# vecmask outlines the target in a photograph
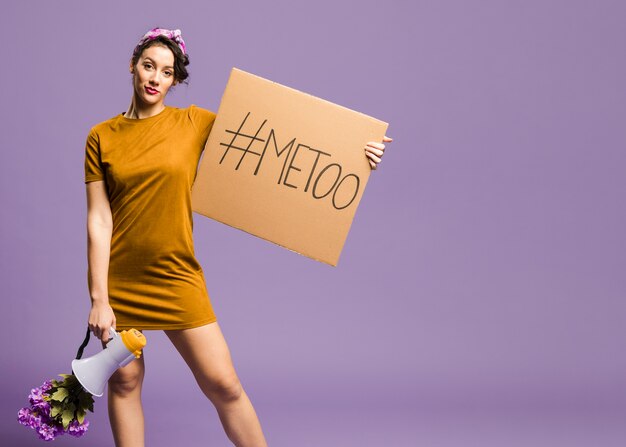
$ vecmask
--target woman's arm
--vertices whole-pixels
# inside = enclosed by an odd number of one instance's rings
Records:
[[[95,336],[106,342],[109,338],[109,327],[115,327],[115,316],[109,304],[108,289],[108,274],[112,228],[112,215],[109,200],[104,181],[93,181],[86,184],[87,204],[88,260],[89,269],[88,284],[92,306],[89,317],[89,327]]]

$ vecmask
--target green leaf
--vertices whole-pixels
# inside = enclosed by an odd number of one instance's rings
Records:
[[[50,403],[51,407],[54,408],[62,408],[63,406],[62,402],[60,402],[52,400]]]
[[[78,406],[83,409],[90,409],[93,413],[93,407],[94,401],[93,397],[90,393],[86,392],[81,392],[79,395],[79,399]]]
[[[56,417],[63,412],[61,407],[55,407],[53,406],[50,413],[51,417],[55,418]]]
[[[74,375],[69,375],[69,376],[65,378],[64,383],[69,387],[73,387],[79,384],[78,380],[77,379]]]
[[[86,413],[84,410],[80,409],[77,412],[77,419],[80,425],[81,424],[84,422],[84,421]]]
[[[69,425],[73,418],[73,411],[65,410],[62,414],[62,421],[64,429],[67,429]]]
[[[58,388],[58,390],[53,394],[51,396],[52,399],[61,402],[69,395],[68,390],[65,388]]]

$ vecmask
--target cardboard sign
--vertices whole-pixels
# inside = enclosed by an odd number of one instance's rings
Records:
[[[357,208],[366,186],[371,169],[363,147],[370,141],[381,142],[389,124],[368,116],[240,70],[233,67],[223,95],[217,115],[203,154],[192,190],[192,209],[196,212],[314,259],[336,266]]]

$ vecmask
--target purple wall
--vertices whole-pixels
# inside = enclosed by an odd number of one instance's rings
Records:
[[[389,122],[390,144],[379,170],[372,174],[337,268],[330,267],[195,214],[196,253],[204,269],[211,298],[239,374],[272,446],[623,446],[626,442],[626,357],[624,351],[626,274],[625,214],[626,113],[625,4],[618,1],[414,1],[218,2],[145,2],[34,1],[5,4],[0,19],[3,32],[1,168],[2,294],[5,311],[2,326],[2,445],[37,446],[41,442],[14,420],[31,387],[68,369],[83,336],[89,309],[86,279],[86,205],[83,172],[84,143],[89,127],[127,109],[132,91],[128,62],[132,49],[145,30],[158,25],[182,30],[191,58],[189,87],[182,85],[168,95],[166,104],[184,107],[192,102],[215,111],[233,66]],[[200,395],[192,375],[162,332],[149,331],[144,394],[148,446],[229,445],[211,403]],[[104,399],[99,399],[86,440],[61,439],[54,445],[112,446]],[[86,356],[98,352],[93,339]]]

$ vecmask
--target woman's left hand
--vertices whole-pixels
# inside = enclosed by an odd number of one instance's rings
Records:
[[[393,139],[384,135],[383,139],[383,143],[375,142],[368,142],[365,147],[365,153],[372,169],[373,170],[377,169],[378,164],[379,164],[384,153],[385,147],[384,142],[392,142]]]

